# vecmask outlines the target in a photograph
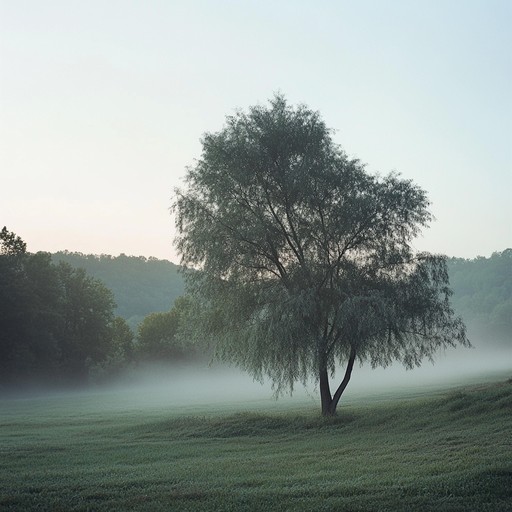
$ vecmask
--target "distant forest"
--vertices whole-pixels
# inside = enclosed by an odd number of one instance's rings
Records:
[[[179,272],[179,266],[166,260],[122,255],[115,257],[105,255],[97,256],[65,251],[53,254],[52,259],[56,262],[66,262],[74,267],[86,269],[87,274],[101,280],[113,293],[117,307],[116,314],[124,318],[133,329],[150,313],[169,311],[176,299],[184,293],[183,277]],[[485,340],[505,344],[512,342],[512,249],[494,253],[490,258],[478,257],[474,259],[448,258],[448,267],[451,287],[453,291],[452,304],[456,312],[463,317],[474,341]]]
[[[452,303],[455,310],[464,320],[468,328],[469,333],[476,345],[479,341],[503,344],[512,344],[512,249],[509,248],[501,252],[494,252],[490,258],[480,257],[473,259],[452,258],[448,259],[448,268],[450,279],[450,284],[453,291]]]

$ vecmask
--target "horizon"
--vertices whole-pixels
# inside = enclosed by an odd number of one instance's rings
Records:
[[[166,261],[178,266],[182,264],[178,261],[174,261],[167,258],[160,258],[150,255],[149,256],[141,254],[129,254],[122,252],[117,254],[103,253],[86,253],[79,251],[64,249],[53,251],[47,251],[43,250],[37,251],[30,251],[27,242],[27,252],[33,254],[40,252],[48,252],[52,254],[64,253],[77,254],[85,256],[93,256],[99,258],[105,256],[116,258],[122,256],[137,258],[154,259],[161,261]],[[512,249],[512,247],[505,247],[505,248],[492,251],[489,255],[478,254],[473,257],[463,257],[454,255],[444,254],[448,259],[456,258],[454,259],[474,260],[480,258],[484,258],[488,259],[495,254],[500,254],[507,250]]]

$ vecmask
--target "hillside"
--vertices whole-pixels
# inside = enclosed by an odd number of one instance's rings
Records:
[[[512,341],[512,249],[507,249],[501,252],[494,252],[490,258],[479,257],[472,259],[450,258],[448,262],[448,267],[450,282],[453,292],[452,303],[456,311],[465,321],[471,336],[478,340],[483,340],[511,345]]]
[[[66,262],[74,267],[84,268],[88,274],[103,281],[109,289],[113,292],[117,306],[116,314],[126,319],[133,329],[148,313],[169,310],[175,299],[184,293],[184,285],[182,276],[178,272],[179,266],[168,261],[150,258],[121,255],[115,257],[108,255],[87,255],[80,253],[64,251],[53,254],[52,258],[55,262],[62,261]]]

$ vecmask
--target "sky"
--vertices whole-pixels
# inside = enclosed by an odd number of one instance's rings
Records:
[[[180,262],[173,245],[174,221],[169,211],[176,187],[182,187],[186,168],[201,156],[201,135],[222,129],[227,115],[267,101],[279,91],[293,104],[303,103],[320,113],[347,154],[366,163],[368,172],[386,174],[394,170],[427,190],[436,220],[414,244],[417,249],[472,259],[512,247],[512,1],[508,0],[309,0],[137,0],[0,0],[0,223],[23,238],[31,252],[65,250],[96,254],[149,256]]]

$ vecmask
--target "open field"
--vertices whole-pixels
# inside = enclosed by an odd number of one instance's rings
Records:
[[[228,511],[274,510],[401,511],[512,511],[512,384],[504,374],[495,382],[470,383],[463,387],[369,396],[368,400],[353,397],[341,407],[339,417],[330,420],[319,417],[316,402],[306,398],[278,401],[255,399],[250,402],[188,404],[162,407],[148,394],[146,402],[136,401],[129,392],[89,393],[0,400],[0,510],[97,511],[127,510]]]

